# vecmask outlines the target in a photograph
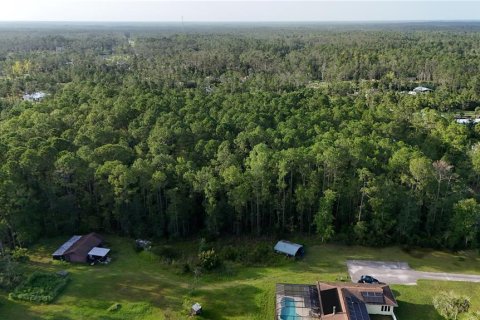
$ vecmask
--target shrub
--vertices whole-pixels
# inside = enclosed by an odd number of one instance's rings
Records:
[[[19,270],[18,263],[10,260],[10,259],[5,258],[0,260],[0,287],[7,290],[10,290],[16,287],[23,279],[23,274]]]
[[[252,249],[248,250],[242,260],[245,264],[250,265],[265,265],[274,263],[278,259],[278,255],[274,253],[274,252],[271,246],[266,244],[258,244]]]
[[[189,263],[184,263],[182,267],[182,274],[190,274],[192,271],[191,267]]]
[[[163,246],[157,246],[152,248],[152,252],[165,260],[169,262],[174,260],[178,258],[178,254],[171,246],[167,246],[165,245]]]
[[[55,274],[49,273],[34,272],[10,294],[10,298],[21,300],[42,303],[48,303],[52,302],[68,283],[68,277],[62,277]]]
[[[462,313],[468,312],[470,305],[470,298],[464,296],[460,296],[451,291],[448,292],[442,291],[433,298],[433,304],[435,308],[439,313],[442,316],[449,320],[453,320],[457,319],[458,315]]]
[[[18,247],[13,250],[11,254],[13,260],[19,262],[25,262],[29,261],[28,252],[29,251],[25,248],[22,248]]]
[[[203,269],[208,270],[212,270],[220,266],[221,265],[221,261],[220,259],[213,249],[201,252],[198,256],[199,260],[199,264]]]
[[[203,252],[207,251],[212,248],[208,245],[208,244],[205,238],[201,238],[199,244],[199,254]]]
[[[230,245],[228,245],[220,249],[219,255],[222,260],[235,261],[241,256],[241,251],[237,248]]]
[[[143,251],[144,249],[144,248],[140,246],[136,243],[133,245],[134,251],[138,253]]]
[[[339,274],[338,276],[337,274],[336,281],[344,282],[348,281],[349,282],[351,280],[349,274]]]
[[[147,251],[151,250],[152,246],[152,245],[151,241],[139,239],[137,239],[136,241],[135,239],[134,249],[136,252]]]
[[[221,248],[219,252],[219,256],[221,260],[238,262],[248,266],[259,266],[270,265],[275,264],[280,261],[280,256],[274,252],[272,247],[267,244],[251,244],[247,246],[237,247],[231,245],[227,245]]]
[[[121,308],[121,304],[119,303],[115,303],[111,305],[107,310],[108,312],[112,312],[117,311]]]
[[[191,309],[193,304],[193,300],[192,300],[187,296],[185,296],[182,303],[182,311],[181,313],[185,316],[190,316],[191,314]]]

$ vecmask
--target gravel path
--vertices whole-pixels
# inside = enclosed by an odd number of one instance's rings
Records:
[[[411,269],[407,263],[403,262],[387,262],[379,261],[357,260],[348,260],[347,265],[350,276],[353,282],[356,282],[360,279],[361,275],[370,275],[376,278],[380,281],[389,284],[400,284],[415,285],[418,279],[453,281],[480,282],[480,275],[459,274],[449,273],[424,272]]]

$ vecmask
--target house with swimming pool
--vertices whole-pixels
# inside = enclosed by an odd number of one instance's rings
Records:
[[[276,284],[276,309],[275,320],[369,320],[373,319],[369,315],[376,315],[382,319],[391,319],[396,320],[394,313],[394,307],[398,306],[392,291],[388,285],[382,284],[344,283],[317,282],[317,285],[285,284]]]

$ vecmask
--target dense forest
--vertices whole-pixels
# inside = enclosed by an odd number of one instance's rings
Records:
[[[282,236],[293,233],[317,234],[322,239],[370,245],[384,245],[395,243],[454,248],[478,247],[480,243],[480,207],[478,196],[480,184],[480,127],[456,123],[454,116],[463,112],[480,113],[480,23],[460,26],[445,24],[343,26],[334,28],[320,25],[260,26],[138,26],[16,27],[0,26],[0,239],[10,246],[26,246],[40,237],[96,231],[139,237],[164,238],[252,234]],[[39,91],[48,94],[42,101],[23,101],[22,95]],[[407,92],[420,85],[433,89],[430,93],[412,95]]]

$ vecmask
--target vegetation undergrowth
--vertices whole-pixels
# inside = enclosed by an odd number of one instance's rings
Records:
[[[51,303],[67,285],[69,278],[60,276],[56,274],[40,272],[34,272],[22,283],[9,294],[10,298],[27,301],[41,303]]]

